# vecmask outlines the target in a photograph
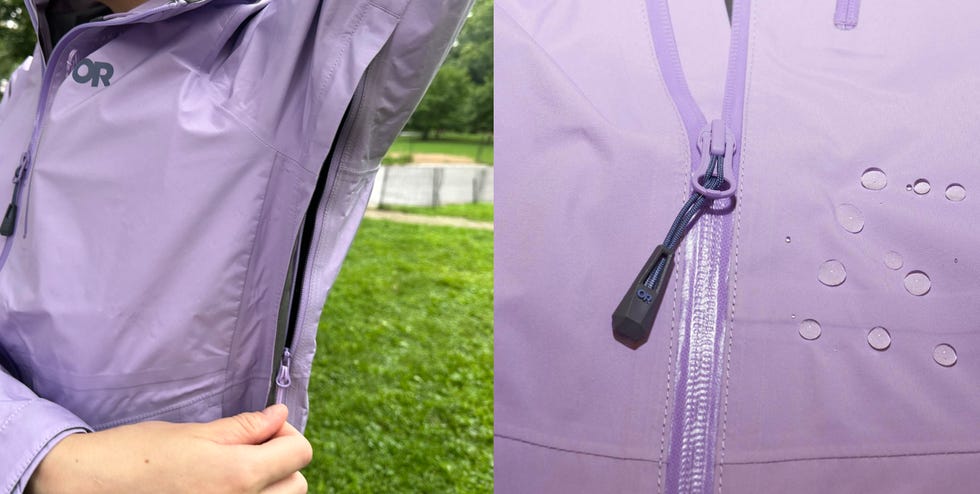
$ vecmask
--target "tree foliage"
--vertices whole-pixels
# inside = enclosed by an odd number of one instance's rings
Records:
[[[492,133],[493,125],[493,0],[477,0],[472,11],[444,65],[407,126],[410,129],[422,132],[424,139],[434,132],[445,131]]]
[[[0,0],[0,79],[6,79],[23,60],[32,53],[36,40],[29,16],[22,0]]]

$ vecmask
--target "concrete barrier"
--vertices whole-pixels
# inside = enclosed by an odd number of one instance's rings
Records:
[[[479,165],[433,165],[382,166],[375,181],[369,204],[372,208],[384,205],[427,206],[431,207],[448,204],[457,204],[481,202],[493,202],[493,167]]]

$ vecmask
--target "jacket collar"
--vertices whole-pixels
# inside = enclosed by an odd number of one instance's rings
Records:
[[[48,22],[48,11],[60,16],[68,17],[69,28],[95,19],[102,20],[111,20],[116,25],[139,22],[147,23],[161,21],[190,10],[196,9],[209,3],[214,0],[149,0],[132,10],[122,13],[112,13],[96,0],[25,0],[30,17],[38,37],[38,41],[46,58],[54,47],[58,38],[67,31],[64,27],[60,28],[63,32],[53,32]],[[76,22],[72,23],[71,18],[72,14],[77,14]]]

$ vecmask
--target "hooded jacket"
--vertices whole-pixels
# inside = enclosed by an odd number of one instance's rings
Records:
[[[495,24],[496,89],[508,97],[497,99],[497,212],[495,282],[495,484],[499,493],[980,493],[980,235],[974,225],[980,214],[980,69],[977,62],[980,4],[974,1],[736,0],[730,30],[722,1],[639,0],[540,2],[529,0],[497,0]],[[647,286],[660,261],[644,266],[698,185],[719,197],[690,218],[691,228],[673,252],[674,268]],[[648,339],[613,338],[613,314],[625,299],[631,310],[653,304],[662,296]],[[718,189],[705,187],[708,164],[723,162],[724,182]]]
[[[0,232],[0,437],[0,492],[19,492],[47,451],[68,434],[148,420],[204,422],[281,402],[291,406],[290,422],[302,431],[307,417],[307,388],[321,310],[363,213],[379,161],[412,112],[446,54],[471,3],[465,0],[364,0],[333,2],[289,0],[150,0],[129,13],[111,14],[91,1],[32,0],[26,4],[40,38],[35,53],[14,74],[0,107],[0,177],[0,197],[13,198]]]

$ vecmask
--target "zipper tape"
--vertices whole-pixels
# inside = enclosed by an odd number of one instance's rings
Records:
[[[850,30],[856,28],[860,9],[860,0],[837,0],[834,18],[834,25],[841,30]]]

